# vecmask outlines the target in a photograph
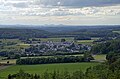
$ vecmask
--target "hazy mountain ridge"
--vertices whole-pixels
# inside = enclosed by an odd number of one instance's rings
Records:
[[[42,30],[53,33],[60,33],[69,32],[73,32],[81,30],[86,30],[91,29],[89,30],[94,29],[92,30],[96,29],[100,29],[103,30],[103,28],[112,29],[116,29],[117,31],[119,27],[120,30],[120,25],[103,25],[89,26],[79,26],[65,25],[45,25],[47,26],[43,25],[0,25],[0,28],[7,28],[20,29],[37,29]]]

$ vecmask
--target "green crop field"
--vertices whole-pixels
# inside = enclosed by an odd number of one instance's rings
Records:
[[[18,39],[0,39],[0,41],[4,42],[2,43],[11,42],[20,43],[22,42]]]
[[[17,72],[21,69],[25,71],[26,72],[35,74],[36,72],[37,74],[44,73],[47,69],[48,71],[49,72],[53,72],[55,70],[59,70],[60,72],[64,72],[66,70],[70,72],[71,73],[77,70],[81,70],[84,71],[89,67],[94,66],[100,64],[98,63],[65,63],[63,64],[49,64],[35,65],[17,65],[11,66],[7,68],[0,71],[0,75],[3,79],[9,74],[13,74]]]
[[[78,39],[77,44],[81,44],[92,45],[94,40],[79,40]]]
[[[106,55],[95,55],[93,56],[95,60],[106,60]]]
[[[119,33],[120,35],[120,31],[112,31],[115,33]]]
[[[27,48],[31,45],[27,44],[25,44],[18,39],[0,39],[0,41],[3,45],[0,51],[9,51],[7,52],[11,51],[18,50],[22,49]],[[11,45],[5,45],[8,43],[12,43],[10,42],[15,43],[17,44]]]
[[[40,39],[42,41],[47,41],[60,42],[62,40],[60,39],[65,39],[67,41],[73,41],[75,39],[72,37],[65,37],[63,38],[37,38]]]
[[[93,56],[95,60],[91,60],[93,61],[98,62],[105,62],[106,60],[106,55],[104,54],[100,54],[102,55],[93,55]]]

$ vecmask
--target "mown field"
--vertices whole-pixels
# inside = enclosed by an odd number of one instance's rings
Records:
[[[71,42],[75,39],[72,37],[64,37],[62,38],[62,37],[60,38],[36,38],[39,39],[42,41],[46,42],[47,41],[60,42],[61,40],[62,39],[64,39],[69,42]]]
[[[94,66],[100,64],[98,63],[67,63],[61,64],[63,63],[59,64],[49,64],[35,65],[17,65],[11,66],[5,69],[1,70],[0,71],[0,76],[1,78],[0,79],[5,79],[8,74],[12,74],[16,73],[21,69],[25,71],[26,72],[36,74],[34,73],[38,74],[46,72],[44,71],[53,72],[55,70],[59,70],[60,72],[64,72],[66,70],[71,73],[77,70],[80,70],[84,71],[89,67]]]
[[[106,55],[104,54],[100,54],[102,55],[95,55],[93,56],[95,60],[106,60]]]
[[[79,44],[92,45],[94,40],[79,40],[75,43]]]
[[[120,35],[120,31],[112,31],[115,33],[119,33]]]

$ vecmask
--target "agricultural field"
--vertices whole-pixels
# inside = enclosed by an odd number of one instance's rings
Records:
[[[5,59],[8,57],[0,57],[0,64],[7,64],[8,60],[9,62],[9,64],[16,64],[16,59]]]
[[[40,40],[44,42],[48,41],[59,42],[62,40],[60,39],[64,39],[68,42],[70,42],[74,41],[74,38],[72,37],[66,37],[64,38],[38,38],[36,39]],[[78,44],[83,44],[92,45],[94,40],[100,39],[98,38],[91,38],[91,40],[78,40],[74,42]]]
[[[21,69],[25,71],[26,72],[36,74],[34,73],[38,74],[46,72],[44,71],[53,72],[55,70],[59,70],[60,72],[64,72],[66,70],[70,72],[71,73],[77,70],[81,70],[84,71],[89,67],[94,66],[100,64],[98,63],[63,63],[65,64],[59,63],[61,64],[49,64],[35,65],[17,65],[11,66],[7,68],[0,71],[0,74],[1,78],[0,79],[2,78],[3,79],[9,74],[13,74],[16,73]]]
[[[65,39],[66,41],[70,42],[74,41],[74,38],[72,37],[65,37],[61,38],[37,38],[44,42],[49,41],[57,42],[61,42],[61,39]]]
[[[115,33],[119,33],[120,35],[120,31],[112,31]]]
[[[89,45],[93,45],[93,41],[100,39],[98,38],[95,37],[91,38],[91,40],[79,40],[75,42],[78,44],[82,44]]]
[[[3,64],[7,64],[8,61],[10,65],[11,64],[16,64],[16,59],[8,59],[4,60],[0,60],[0,63]]]
[[[25,44],[18,39],[0,39],[0,41],[3,45],[1,49],[0,47],[1,50],[0,51],[9,51],[7,52],[11,51],[18,50],[22,49],[27,48],[31,45],[27,44]],[[12,45],[7,45],[7,43],[16,43]]]
[[[18,39],[0,39],[1,42],[4,43],[11,42],[20,43],[22,42]]]
[[[100,54],[102,55],[95,55],[93,56],[95,60],[106,60],[106,55],[104,54]]]
[[[79,40],[75,43],[80,44],[92,45],[94,40]]]
[[[104,54],[100,54],[102,55],[93,55],[94,59],[93,61],[98,62],[102,62],[106,61],[106,55]]]

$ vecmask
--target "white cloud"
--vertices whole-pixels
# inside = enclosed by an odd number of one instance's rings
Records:
[[[6,14],[10,15],[12,12],[12,15],[19,15],[24,16],[22,15],[27,16],[25,15],[30,16],[66,16],[68,15],[79,16],[83,15],[88,16],[96,16],[100,15],[105,16],[110,15],[114,16],[112,15],[120,15],[120,5],[109,6],[97,7],[93,6],[95,7],[89,6],[91,7],[86,7],[76,8],[72,7],[60,6],[62,4],[61,1],[57,0],[58,2],[55,4],[59,5],[54,7],[54,6],[47,5],[49,6],[41,5],[34,5],[37,3],[47,3],[47,1],[48,1],[49,4],[50,0],[44,0],[45,1],[39,0],[0,0],[0,12]],[[52,1],[55,2],[57,1]]]
[[[64,20],[66,23],[70,22],[70,21],[75,23],[80,21],[84,23],[83,21],[84,21],[88,18],[90,19],[86,21],[90,21],[91,17],[95,17],[91,19],[97,20],[95,19],[103,17],[108,16],[107,18],[113,16],[111,17],[117,16],[119,16],[115,18],[119,18],[120,16],[120,4],[105,6],[91,6],[77,7],[69,6],[68,8],[66,1],[69,1],[67,0],[52,0],[54,1],[48,0],[0,0],[0,16],[3,16],[4,14],[4,17],[0,17],[0,20],[2,20],[2,19],[6,21],[12,20],[20,21],[20,22],[25,19],[25,21],[30,22],[30,21],[36,23],[36,20],[39,24],[41,22],[38,22],[43,20],[47,23],[52,23],[52,21],[60,23],[64,23]],[[70,4],[74,1],[72,0],[71,0],[67,3]],[[79,0],[75,0],[77,1],[73,4],[75,5]],[[54,3],[57,6],[53,6]],[[62,6],[62,5],[66,5],[67,6]],[[31,18],[28,19],[28,17],[29,17]],[[78,18],[76,17],[80,17],[81,18]],[[48,21],[50,20],[51,22]],[[86,1],[88,0],[84,0]],[[22,16],[22,20],[21,18]],[[34,18],[35,16],[35,20]],[[37,16],[37,20],[36,18]],[[100,20],[102,20],[101,18]],[[26,18],[27,17],[27,20]],[[43,19],[40,19],[41,18]]]

